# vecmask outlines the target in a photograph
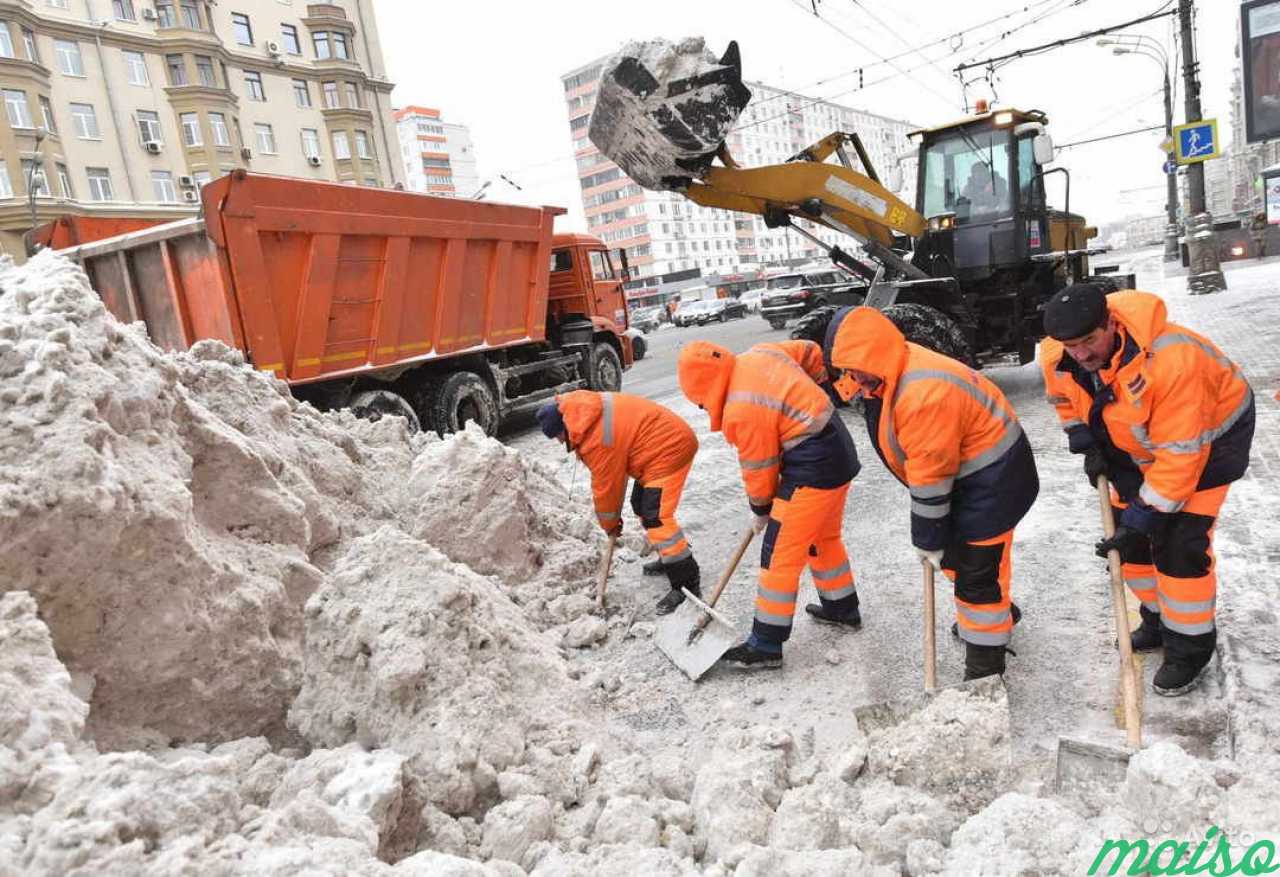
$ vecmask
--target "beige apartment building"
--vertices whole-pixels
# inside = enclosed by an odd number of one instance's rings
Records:
[[[313,3],[291,0],[0,0],[0,82],[5,112],[0,128],[0,250],[21,260],[25,255],[22,234],[35,225],[62,215],[180,217],[195,212],[200,185],[235,169],[372,186],[393,186],[403,180],[382,52],[370,0]]]

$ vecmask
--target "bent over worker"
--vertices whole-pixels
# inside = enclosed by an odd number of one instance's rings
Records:
[[[1190,691],[1212,656],[1216,642],[1215,612],[1216,580],[1212,541],[1216,520],[1231,483],[1246,472],[1255,423],[1254,393],[1236,365],[1205,337],[1167,320],[1166,306],[1158,296],[1139,291],[1108,294],[1097,284],[1081,283],[1056,294],[1046,307],[1044,319],[1047,334],[1040,355],[1047,395],[1067,433],[1070,452],[1084,455],[1084,468],[1091,484],[1103,473],[1109,477],[1118,526],[1114,536],[1096,545],[1099,557],[1118,549],[1124,580],[1141,603],[1141,625],[1130,635],[1134,651],[1164,650],[1164,660],[1153,680],[1154,691],[1167,697]]]
[[[829,382],[819,346],[809,341],[758,344],[739,356],[716,344],[698,340],[682,348],[678,363],[678,378],[685,396],[709,414],[711,431],[723,431],[726,440],[737,449],[753,527],[763,535],[753,630],[746,641],[725,653],[724,661],[748,669],[781,667],[783,643],[790,637],[800,578],[807,565],[821,601],[805,608],[815,620],[854,629],[862,625],[854,577],[841,535],[844,506],[850,483],[859,470],[855,448],[828,394],[817,382]]]
[[[546,437],[560,439],[580,457],[591,473],[594,504],[598,521],[607,534],[616,537],[622,534],[621,513],[628,477],[634,479],[630,506],[641,521],[650,544],[656,548],[671,589],[656,606],[657,614],[669,614],[684,600],[683,587],[700,596],[700,572],[689,543],[674,515],[699,444],[687,422],[661,405],[636,395],[578,390],[559,396],[539,409],[536,416]]]
[[[1012,539],[1015,526],[1029,510],[1038,493],[1038,477],[1031,448],[1007,399],[992,382],[959,362],[907,341],[900,330],[878,310],[862,307],[839,311],[829,326],[825,344],[832,366],[844,372],[834,385],[845,400],[861,395],[870,439],[892,475],[908,487],[911,497],[911,540],[921,559],[953,580],[958,636],[966,643],[965,680],[1003,673],[1013,625],[1020,616],[1010,597]]]

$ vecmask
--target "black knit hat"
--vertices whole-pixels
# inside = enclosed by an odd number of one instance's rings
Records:
[[[552,400],[539,408],[535,415],[540,425],[542,432],[549,438],[557,438],[566,431],[564,421],[556,401]]]
[[[1054,295],[1044,309],[1044,327],[1047,334],[1060,341],[1079,338],[1104,325],[1108,317],[1105,289],[1101,285],[1093,283],[1077,283]]]

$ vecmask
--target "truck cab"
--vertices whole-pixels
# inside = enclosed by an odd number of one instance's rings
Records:
[[[633,364],[633,352],[625,332],[628,326],[628,316],[623,287],[627,270],[624,251],[618,250],[620,264],[615,264],[613,257],[600,239],[585,234],[566,233],[554,235],[552,245],[548,302],[548,337],[561,346],[586,348],[593,371],[613,369],[613,361],[600,362],[607,354],[597,347],[602,344],[611,347],[616,355],[617,383],[621,383],[621,370]],[[612,375],[604,375],[603,384],[608,385]]]

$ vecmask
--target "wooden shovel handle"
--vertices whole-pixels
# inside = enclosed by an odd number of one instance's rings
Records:
[[[937,688],[936,669],[936,629],[935,618],[936,614],[934,582],[934,569],[928,560],[922,559],[924,596],[924,683],[926,691],[933,691]]]
[[[611,562],[618,537],[610,536],[598,571],[597,588],[597,607],[602,610],[605,608],[605,596],[606,584],[610,570]]]
[[[1111,599],[1120,659],[1120,669],[1123,704],[1128,745],[1135,749],[1141,748],[1141,712],[1138,701],[1138,687],[1130,637],[1130,632],[1125,600],[1125,589],[1119,552],[1111,549],[1108,554],[1111,588]],[[1116,527],[1111,503],[1109,482],[1105,475],[1100,475],[1096,481],[1104,537],[1108,539],[1115,535]]]
[[[743,535],[728,565],[718,580],[707,602],[708,607],[714,607],[754,537],[755,533],[754,528],[749,528]]]

